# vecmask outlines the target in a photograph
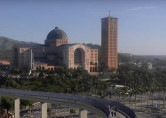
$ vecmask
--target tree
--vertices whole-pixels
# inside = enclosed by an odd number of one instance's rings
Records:
[[[14,100],[8,97],[2,97],[1,100],[1,104],[2,108],[9,110],[12,110],[13,108]]]

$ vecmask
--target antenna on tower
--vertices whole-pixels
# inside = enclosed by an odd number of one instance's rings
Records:
[[[110,16],[110,10],[109,12],[109,18]]]

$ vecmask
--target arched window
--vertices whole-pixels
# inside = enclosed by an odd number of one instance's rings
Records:
[[[90,67],[90,72],[92,72],[92,67]]]
[[[85,56],[83,55],[85,55],[83,49],[79,48],[75,50],[74,55],[74,64],[79,65],[80,65],[80,66],[84,64],[84,60]]]

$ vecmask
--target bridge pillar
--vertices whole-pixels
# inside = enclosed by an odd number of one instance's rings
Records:
[[[42,114],[41,118],[47,118],[47,103],[43,103],[42,106],[41,111],[42,109],[42,113],[40,114]]]
[[[14,115],[15,118],[20,118],[20,99],[15,99],[14,108],[14,113],[15,117]]]
[[[80,118],[87,118],[87,110],[80,110]]]

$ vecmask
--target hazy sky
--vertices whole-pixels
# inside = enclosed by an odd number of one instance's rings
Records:
[[[31,41],[40,43],[44,43],[44,39],[45,40],[48,33],[57,26],[61,29],[65,31],[68,37],[71,41],[71,43],[86,43],[101,44],[101,18],[108,16],[108,11],[111,11],[111,16],[118,17],[118,38],[118,51],[121,52],[136,54],[148,54],[150,55],[155,54],[162,55],[166,55],[166,0],[0,0],[0,36],[4,36],[18,40],[23,41]]]

